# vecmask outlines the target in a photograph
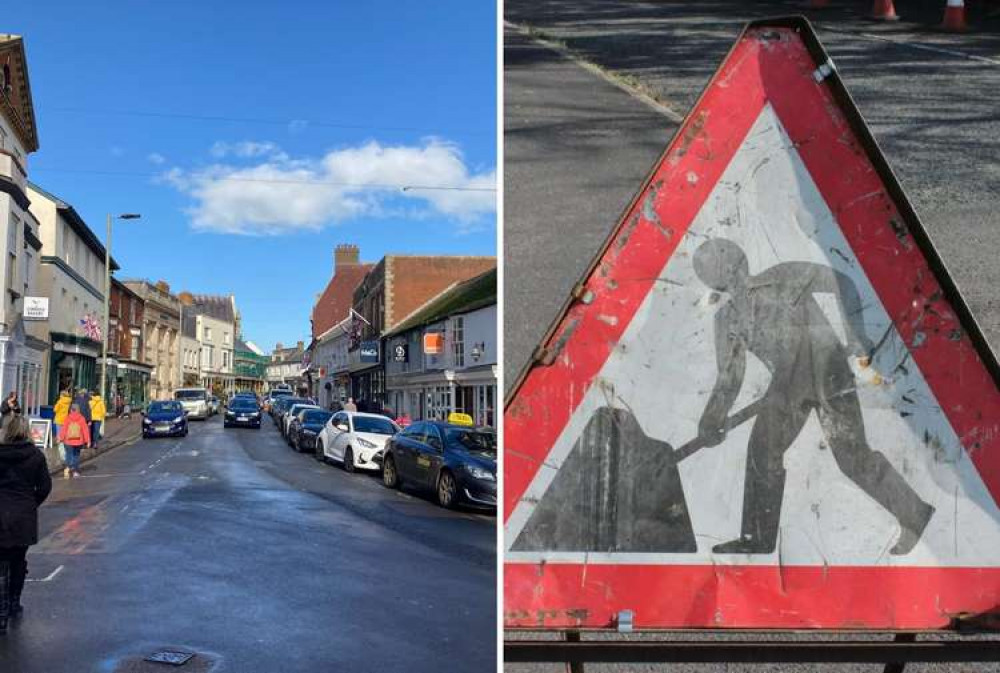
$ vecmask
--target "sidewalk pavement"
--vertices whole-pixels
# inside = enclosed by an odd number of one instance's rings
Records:
[[[103,436],[100,440],[96,449],[85,449],[80,456],[83,464],[101,454],[133,441],[141,437],[142,416],[135,412],[130,419],[108,418],[105,422]],[[57,447],[51,447],[45,452],[51,474],[63,470],[64,464]]]

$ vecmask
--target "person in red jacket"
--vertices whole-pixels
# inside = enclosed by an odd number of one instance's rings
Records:
[[[59,439],[65,446],[67,476],[79,477],[79,460],[82,449],[90,445],[90,430],[88,421],[81,412],[79,405],[74,403],[59,433]]]

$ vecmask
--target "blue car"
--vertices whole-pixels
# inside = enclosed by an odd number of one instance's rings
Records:
[[[417,421],[387,441],[383,456],[383,484],[389,488],[398,488],[404,483],[434,491],[441,507],[452,508],[461,502],[478,507],[495,508],[497,499],[496,461],[497,457],[495,435],[492,430],[434,421]]]
[[[152,401],[144,414],[142,425],[142,433],[144,438],[159,436],[186,436],[188,432],[188,420],[183,407],[180,402],[171,400],[172,401]]]

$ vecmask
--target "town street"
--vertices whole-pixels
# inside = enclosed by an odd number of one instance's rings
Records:
[[[85,465],[81,479],[55,478],[51,499],[41,510],[40,543],[31,550],[23,619],[14,622],[0,651],[0,670],[24,673],[163,670],[163,664],[140,663],[142,658],[163,649],[197,653],[184,670],[267,671],[481,671],[495,667],[495,519],[491,513],[442,510],[427,495],[386,490],[376,476],[351,474],[289,449],[268,418],[261,429],[224,429],[218,415],[207,422],[193,422],[187,438],[145,440],[114,450]]]

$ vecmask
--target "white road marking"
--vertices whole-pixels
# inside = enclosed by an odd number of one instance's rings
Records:
[[[45,578],[35,579],[28,578],[25,582],[48,582],[52,580],[64,569],[64,565],[60,565],[54,570]]]

